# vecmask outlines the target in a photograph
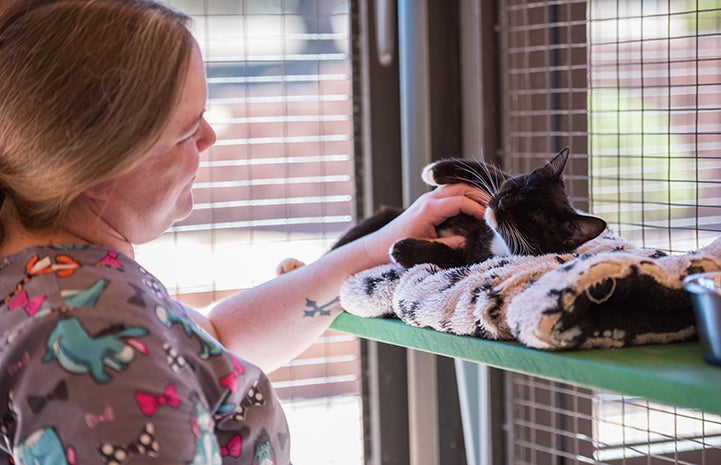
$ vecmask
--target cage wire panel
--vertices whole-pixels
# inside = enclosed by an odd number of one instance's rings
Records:
[[[587,119],[586,106],[587,84],[586,27],[586,5],[583,1],[549,2],[528,2],[521,0],[504,1],[500,12],[501,36],[501,84],[503,96],[502,138],[504,168],[513,174],[522,174],[540,166],[565,147],[569,147],[572,155],[565,172],[567,186],[577,207],[586,210],[588,203]]]
[[[508,449],[513,465],[597,464],[610,465],[655,465],[668,464],[691,465],[713,465],[721,462],[721,416],[659,404],[644,399],[591,390],[525,375],[513,375],[507,382],[510,439]]]
[[[589,149],[592,156],[592,194],[594,211],[607,219],[619,234],[639,244],[672,252],[684,252],[708,244],[721,233],[721,159],[718,154],[721,144],[721,3],[714,1],[596,1],[589,2]]]
[[[505,168],[514,173],[529,172],[562,147],[569,146],[574,154],[566,173],[567,185],[576,206],[604,217],[616,232],[639,245],[678,254],[707,244],[721,233],[721,52],[721,1],[624,0],[538,1],[506,0],[500,6],[501,69],[503,94],[503,147]],[[521,465],[568,464],[697,464],[707,465],[721,463],[720,416],[653,403],[648,400],[595,391],[518,374],[508,374],[506,384],[509,463]]]

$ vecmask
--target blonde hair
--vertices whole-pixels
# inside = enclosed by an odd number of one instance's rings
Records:
[[[11,199],[23,226],[30,229],[48,228],[60,224],[70,205],[87,187],[127,172],[139,164],[167,124],[179,97],[193,44],[187,16],[150,0],[3,0],[0,9],[0,207],[5,199]],[[4,239],[0,223],[0,243]]]

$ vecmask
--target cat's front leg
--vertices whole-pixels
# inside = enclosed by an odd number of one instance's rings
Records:
[[[461,251],[452,248],[440,242],[428,241],[410,238],[406,238],[395,242],[391,248],[390,253],[392,260],[396,263],[406,268],[425,263],[431,263],[443,268],[451,268],[461,266],[465,264],[465,260]]]

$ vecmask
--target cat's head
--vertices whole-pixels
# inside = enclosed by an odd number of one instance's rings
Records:
[[[504,181],[492,195],[486,210],[486,222],[499,234],[513,254],[537,255],[547,253],[568,252],[602,233],[606,227],[606,222],[600,218],[579,213],[573,207],[565,189],[563,174],[569,155],[569,151],[567,147],[543,166],[529,173],[512,177]]]

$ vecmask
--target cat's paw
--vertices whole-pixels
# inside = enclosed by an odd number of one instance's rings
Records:
[[[392,262],[405,268],[410,268],[419,264],[426,263],[435,263],[435,255],[438,250],[451,250],[443,244],[424,240],[410,238],[406,238],[397,241],[392,245],[389,252]]]
[[[392,262],[399,265],[407,268],[413,265],[409,263],[409,259],[412,255],[412,247],[413,247],[411,239],[401,239],[392,244],[389,250],[389,254]]]
[[[297,259],[293,258],[286,258],[279,263],[276,268],[276,275],[281,275],[302,267],[305,266],[305,263]]]
[[[423,240],[410,238],[406,238],[398,241],[393,244],[390,250],[390,255],[393,262],[405,268],[410,268],[416,265],[430,263],[438,266],[441,268],[450,268],[465,265],[465,260],[461,249],[454,249],[440,242]]]

